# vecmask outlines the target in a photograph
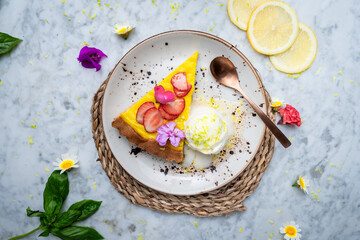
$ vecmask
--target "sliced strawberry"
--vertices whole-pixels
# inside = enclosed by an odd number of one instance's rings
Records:
[[[145,112],[151,108],[155,108],[155,104],[152,102],[146,102],[144,103],[139,107],[137,112],[136,119],[138,123],[143,124],[143,119]]]
[[[181,98],[182,99],[176,99],[175,101],[169,102],[166,104],[162,104],[163,106],[163,110],[167,113],[171,115],[176,115],[176,116],[180,115],[183,111],[185,107],[185,100]]]
[[[172,115],[168,114],[163,108],[163,105],[160,105],[158,109],[158,110],[163,118],[169,121],[175,120],[179,115]]]
[[[145,129],[148,133],[152,133],[156,132],[159,127],[163,125],[163,119],[158,109],[154,108],[151,108],[147,110],[144,115],[144,125]]]
[[[188,94],[192,87],[192,85],[188,83],[188,89],[185,91],[180,91],[175,88],[174,87],[174,92],[177,97],[180,98],[184,97]]]
[[[174,75],[171,80],[171,84],[173,85],[173,88],[179,91],[186,91],[188,89],[188,85],[187,81],[186,74],[185,72],[181,72]]]

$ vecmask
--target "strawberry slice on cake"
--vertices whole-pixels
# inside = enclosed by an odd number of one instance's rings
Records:
[[[120,134],[126,137],[131,142],[150,153],[155,155],[161,158],[165,158],[169,161],[181,162],[183,158],[184,136],[184,127],[189,115],[191,104],[192,96],[194,89],[196,68],[198,52],[196,52],[172,72],[153,89],[146,94],[137,102],[114,119],[112,126],[118,129]]]

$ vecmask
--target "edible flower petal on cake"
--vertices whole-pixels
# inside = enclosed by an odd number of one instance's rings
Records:
[[[176,127],[176,123],[174,122],[169,122],[159,128],[158,127],[156,139],[160,146],[165,146],[168,140],[170,140],[170,143],[175,147],[179,146],[180,140],[185,138],[185,136],[184,132],[177,128]]]

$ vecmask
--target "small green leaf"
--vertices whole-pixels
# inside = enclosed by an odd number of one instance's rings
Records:
[[[69,192],[69,182],[68,177],[66,172],[62,173],[61,175],[59,170],[57,170],[52,173],[47,182],[46,185],[43,195],[44,199],[44,208],[46,213],[49,214],[56,214],[60,212],[61,207]]]
[[[50,233],[50,232],[48,229],[44,231],[38,236],[41,237],[48,237]]]
[[[40,217],[41,228],[42,227],[46,228],[52,223],[48,223],[50,222],[45,218],[47,217]]]
[[[60,238],[64,240],[99,240],[104,239],[95,229],[87,227],[74,226],[70,226],[56,231],[51,229],[51,233],[55,236]]]
[[[55,221],[53,225],[57,228],[63,228],[69,226],[75,222],[79,217],[82,214],[81,211],[77,210],[69,210],[65,212],[59,214],[56,221]]]
[[[27,212],[27,216],[30,217],[45,217],[45,213],[40,211],[32,211],[29,206],[26,210]]]
[[[294,187],[300,187],[300,186],[297,182],[297,181],[291,186]]]
[[[0,55],[10,52],[16,45],[22,41],[22,40],[11,36],[5,33],[0,32]]]
[[[81,211],[82,214],[81,215],[77,220],[78,221],[84,220],[94,214],[99,208],[102,202],[101,201],[87,200],[82,200],[71,205],[69,209],[70,210],[77,210]]]

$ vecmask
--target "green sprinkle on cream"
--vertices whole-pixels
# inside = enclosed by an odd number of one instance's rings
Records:
[[[273,220],[269,220],[269,223],[274,224],[274,221]]]
[[[80,102],[80,101],[82,97],[83,96],[79,96],[77,100],[78,102],[79,104]]]
[[[33,197],[32,193],[30,196],[31,200]]]
[[[50,171],[48,168],[44,167],[44,170],[48,172]]]
[[[277,213],[280,213],[284,210],[278,210]]]
[[[45,20],[48,25],[49,23],[49,22],[46,18]]]
[[[331,178],[326,179],[329,181],[330,181],[333,179]]]
[[[154,0],[152,0],[152,4],[156,6],[158,6]]]
[[[242,232],[243,230],[243,228],[241,228],[240,227],[239,232]]]
[[[31,128],[36,128],[36,125],[32,124],[31,125],[30,124]]]
[[[195,227],[198,227],[198,224],[195,220],[194,223]]]
[[[337,73],[340,75],[344,74],[343,73],[341,70]]]
[[[97,182],[93,182],[93,184],[92,184],[95,191],[96,191],[97,188],[96,183]]]

